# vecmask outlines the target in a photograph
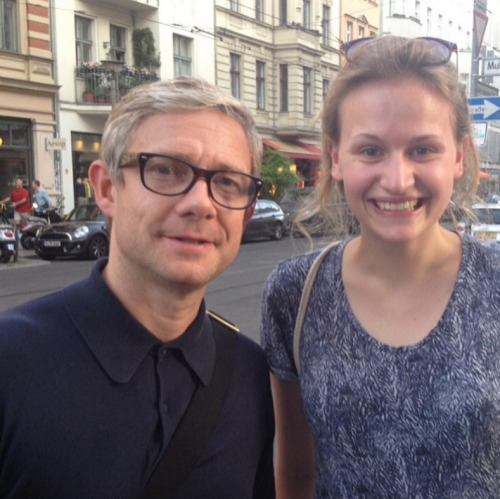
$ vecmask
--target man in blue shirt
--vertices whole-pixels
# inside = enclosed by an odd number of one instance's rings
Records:
[[[47,209],[51,204],[51,199],[49,195],[46,190],[42,188],[39,180],[35,179],[32,183],[33,192],[34,192],[33,196],[37,204],[37,208],[39,211],[43,211]]]
[[[141,85],[125,96],[112,111],[102,137],[101,157],[89,169],[97,203],[110,220],[110,258],[98,261],[87,280],[0,315],[0,498],[139,498],[170,443],[197,388],[209,385],[216,366],[218,344],[214,340],[215,323],[206,312],[204,298],[208,283],[230,266],[237,254],[245,225],[251,216],[261,182],[258,176],[263,149],[251,115],[237,100],[209,84],[192,77]],[[175,496],[179,498],[274,498],[272,455],[274,424],[267,363],[260,347],[242,334],[235,334],[234,363],[218,417],[200,454]],[[193,429],[192,441],[200,437]]]

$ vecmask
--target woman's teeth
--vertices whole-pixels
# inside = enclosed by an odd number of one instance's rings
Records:
[[[379,202],[376,203],[377,207],[385,211],[410,211],[414,210],[417,206],[418,202],[416,199],[412,201],[407,201],[399,203],[395,203]]]

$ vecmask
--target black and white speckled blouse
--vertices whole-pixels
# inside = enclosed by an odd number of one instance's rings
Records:
[[[300,380],[306,414],[314,434],[317,450],[317,498],[356,497],[409,498],[498,498],[500,493],[500,251],[483,246],[466,236],[463,240],[463,256],[455,287],[446,309],[438,324],[425,339],[416,345],[394,348],[378,342],[363,329],[350,308],[341,278],[341,262],[345,241],[334,248],[323,263],[313,288],[304,324],[301,345],[302,372]],[[294,324],[303,282],[317,252],[282,261],[267,280],[263,298],[261,327],[262,341],[273,372],[280,378],[296,380],[292,349]]]

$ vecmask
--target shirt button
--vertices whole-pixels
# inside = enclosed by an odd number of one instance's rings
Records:
[[[161,405],[161,410],[163,413],[167,413],[168,411],[168,404],[165,402],[164,401]]]
[[[161,357],[165,357],[167,353],[168,349],[166,346],[162,346],[159,350],[159,356]]]

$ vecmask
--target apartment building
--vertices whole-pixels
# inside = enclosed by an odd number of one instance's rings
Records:
[[[295,161],[293,167],[306,178],[306,183],[313,183],[321,153],[319,141],[319,123],[316,119],[329,83],[338,70],[340,62],[339,39],[339,5],[337,0],[215,0],[216,42],[216,81],[219,86],[226,89],[246,104],[253,112],[265,146],[278,150]]]
[[[67,145],[59,151],[62,180],[61,190],[64,197],[65,211],[71,209],[78,198],[91,198],[93,193],[87,175],[90,163],[99,156],[103,127],[113,105],[132,87],[145,81],[171,77],[183,74],[201,74],[209,81],[215,81],[214,59],[215,55],[213,31],[214,19],[214,2],[202,0],[176,0],[165,2],[152,0],[52,0],[54,13],[56,75],[61,88],[58,97],[58,113],[59,133]],[[133,43],[148,49],[137,52]]]
[[[50,5],[49,0],[3,0],[0,4],[0,93],[0,199],[6,197],[12,191],[16,177],[20,177],[28,188],[33,178],[39,178],[52,194],[56,194],[56,174],[51,139],[55,136],[56,126],[56,114],[54,104],[58,89],[55,81],[53,60]]]

